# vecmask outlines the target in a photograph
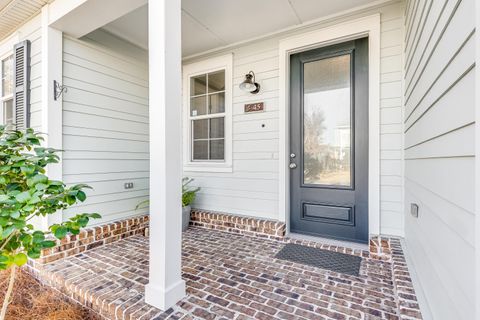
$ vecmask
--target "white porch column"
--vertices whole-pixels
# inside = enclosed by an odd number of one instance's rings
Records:
[[[42,76],[41,80],[42,122],[41,131],[44,135],[44,146],[62,150],[62,109],[63,105],[62,98],[54,99],[54,80],[62,84],[63,72],[63,35],[61,31],[51,27],[49,23],[50,15],[49,5],[42,7],[41,16],[41,42],[42,46],[41,55],[41,66]],[[46,217],[40,218],[39,227],[46,230],[50,225],[62,222],[62,211],[60,210],[56,213]],[[50,179],[55,180],[63,180],[62,162],[58,164],[51,164],[47,166],[47,173]],[[61,152],[58,156],[62,157]]]
[[[185,283],[181,277],[181,185],[182,171],[181,146],[182,142],[181,137],[182,128],[181,113],[181,0],[150,0],[148,14],[149,26],[149,102],[150,136],[150,248],[149,283],[146,287],[146,302],[163,310],[167,309],[185,296]]]

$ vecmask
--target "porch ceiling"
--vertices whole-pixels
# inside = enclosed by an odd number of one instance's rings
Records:
[[[21,25],[37,14],[45,4],[52,2],[54,0],[0,0],[0,40],[5,38]]]
[[[182,0],[182,40],[183,56],[188,56],[203,52],[208,50],[251,39],[287,28],[302,24],[308,21],[320,18],[361,6],[380,2],[369,0],[345,0],[329,1],[307,0],[250,0],[236,1],[214,0]],[[147,49],[148,35],[147,6],[138,9],[103,27],[110,32],[142,47]]]

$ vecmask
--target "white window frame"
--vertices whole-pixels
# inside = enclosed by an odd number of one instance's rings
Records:
[[[11,94],[4,96],[2,82],[1,84],[3,73],[3,60],[4,60],[12,56],[13,56],[13,48],[11,51],[7,53],[0,56],[0,124],[5,125],[6,125],[5,121],[6,121],[5,117],[4,102],[8,100],[12,100],[13,102],[13,91]],[[12,85],[14,85],[14,82],[12,78]],[[15,117],[15,115],[12,116]],[[13,59],[12,62],[13,64]]]
[[[233,53],[187,64],[183,66],[183,165],[185,172],[193,171],[200,172],[232,172],[232,152],[233,148],[232,133],[232,114],[233,70]],[[190,110],[190,78],[199,75],[215,72],[216,71],[225,70],[225,113],[217,114],[211,116],[224,116],[224,151],[225,155],[224,160],[210,160],[204,161],[198,160],[192,161],[192,142],[193,144]],[[195,118],[201,119],[205,116],[194,117]]]

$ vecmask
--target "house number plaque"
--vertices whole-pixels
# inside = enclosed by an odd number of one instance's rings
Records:
[[[259,102],[257,103],[245,104],[244,107],[244,112],[247,113],[256,112],[260,112],[264,111],[264,102]]]

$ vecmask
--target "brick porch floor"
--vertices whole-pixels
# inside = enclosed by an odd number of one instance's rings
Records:
[[[389,239],[392,254],[389,259],[380,260],[370,257],[369,251],[351,250],[324,245],[328,250],[344,251],[364,257],[359,277],[345,275],[275,259],[274,255],[283,247],[284,242],[251,237],[191,227],[184,235],[183,246],[183,276],[187,283],[187,297],[164,313],[144,303],[144,286],[148,281],[148,238],[138,235],[92,249],[81,254],[45,265],[40,275],[43,280],[74,299],[91,308],[107,319],[308,319],[421,319],[399,239]],[[287,239],[287,240],[320,247],[319,243]]]

